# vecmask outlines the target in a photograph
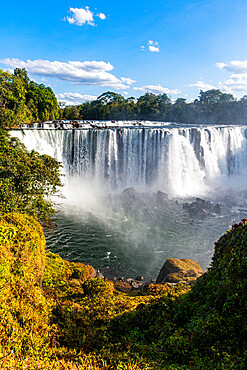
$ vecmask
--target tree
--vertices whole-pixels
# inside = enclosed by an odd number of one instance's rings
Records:
[[[154,94],[150,93],[146,93],[146,94],[138,98],[137,103],[137,105],[140,110],[140,118],[143,119],[154,119],[158,116],[159,112],[159,102],[158,97]]]
[[[61,164],[51,157],[47,155],[40,155],[34,151],[28,152],[17,138],[11,138],[9,134],[4,130],[0,130],[0,212],[5,213],[18,211],[19,212],[26,213],[33,216],[40,221],[47,222],[54,212],[53,204],[50,199],[51,196],[57,193],[58,188],[62,185],[60,177],[60,170]]]
[[[36,121],[52,120],[59,117],[59,113],[60,111],[57,100],[51,88],[50,87],[46,87],[42,84],[38,84],[30,80],[25,69],[16,68],[12,74],[0,70],[0,127],[17,127],[21,124]]]

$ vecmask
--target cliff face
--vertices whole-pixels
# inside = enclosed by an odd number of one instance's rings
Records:
[[[200,277],[192,288],[186,284],[152,284],[141,292],[126,294],[116,291],[111,281],[93,278],[95,272],[91,266],[64,261],[59,256],[45,250],[45,240],[41,226],[33,219],[25,215],[15,213],[0,216],[0,369],[9,369],[39,368],[48,369],[131,369],[218,368],[244,368],[247,356],[246,330],[247,326],[247,220],[233,227],[215,244],[215,252],[211,266],[207,273]]]

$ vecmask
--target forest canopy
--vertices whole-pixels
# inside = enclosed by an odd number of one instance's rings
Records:
[[[51,88],[30,80],[25,69],[16,68],[13,74],[0,70],[0,127],[7,128],[17,127],[23,123],[39,122],[40,121],[53,120],[59,117],[60,109],[56,97]]]
[[[247,124],[247,95],[237,100],[232,94],[224,93],[217,89],[213,89],[206,91],[200,91],[198,98],[191,102],[187,102],[184,98],[177,98],[174,102],[166,93],[157,95],[152,93],[146,93],[138,98],[132,97],[125,98],[121,94],[109,91],[103,93],[95,100],[77,105],[67,105],[66,107],[64,102],[58,103],[57,99],[51,88],[33,81],[29,78],[25,69],[16,68],[13,74],[0,70],[0,128],[13,128],[25,123],[41,122],[49,120],[63,119],[74,120],[80,119],[87,120],[152,120],[193,124]]]
[[[134,119],[147,120],[152,120],[183,123],[197,124],[235,124],[233,123],[243,124],[247,124],[247,95],[238,100],[231,94],[223,93],[219,90],[212,89],[204,92],[200,91],[199,97],[192,102],[188,103],[185,98],[179,98],[174,102],[165,94],[156,95],[152,93],[146,93],[138,98],[130,97],[125,99],[122,95],[109,91],[99,96],[96,100],[76,106],[67,106],[62,109],[61,118],[68,119],[107,120],[120,120],[125,119],[130,120]]]

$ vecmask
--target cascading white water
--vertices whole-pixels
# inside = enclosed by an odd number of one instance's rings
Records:
[[[78,177],[88,184],[100,184],[101,189],[106,192],[120,191],[128,187],[133,187],[140,190],[161,190],[171,195],[183,197],[198,195],[204,195],[217,188],[230,186],[239,190],[245,184],[247,169],[247,148],[246,127],[242,126],[218,127],[207,126],[209,127],[202,127],[144,128],[130,128],[95,130],[32,130],[12,131],[12,134],[18,136],[28,149],[34,149],[41,153],[50,154],[63,163],[65,172],[68,177]]]
[[[48,154],[62,162],[65,175],[64,199],[60,201],[57,225],[53,235],[46,234],[48,248],[69,260],[87,262],[98,268],[102,269],[107,276],[122,275],[134,277],[141,274],[154,278],[166,259],[170,257],[195,259],[206,269],[212,256],[214,242],[232,224],[246,217],[247,177],[247,126],[204,126],[192,127],[166,125],[157,127],[152,123],[146,124],[146,128],[129,123],[126,128],[121,122],[118,127],[103,129],[83,129],[57,130],[52,128],[15,130],[11,131],[11,135],[19,137],[29,150],[34,149],[43,154]],[[217,215],[213,212],[204,218],[191,215],[183,206],[184,199],[190,196],[198,196],[213,200],[220,200],[221,213]],[[121,190],[132,187],[141,192],[128,197]],[[234,191],[245,190],[240,193],[233,196]],[[168,193],[168,198],[157,190]],[[222,196],[225,189],[228,196]]]

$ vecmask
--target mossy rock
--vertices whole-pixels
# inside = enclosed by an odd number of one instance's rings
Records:
[[[177,283],[183,281],[190,282],[196,279],[202,275],[203,271],[201,267],[198,263],[193,260],[189,259],[184,259],[168,258],[161,269],[159,274],[156,280],[156,283],[168,282],[173,283]]]
[[[93,279],[88,280],[83,284],[83,288],[86,295],[91,297],[96,296],[112,296],[114,291],[114,285],[112,281],[106,280],[93,278]]]
[[[81,263],[75,263],[67,261],[63,259],[58,255],[48,251],[46,254],[46,264],[44,272],[43,281],[43,285],[45,289],[51,289],[54,291],[61,289],[63,287],[70,287],[68,286],[77,287],[82,286],[84,282],[94,276],[95,272],[94,268],[89,265]]]

